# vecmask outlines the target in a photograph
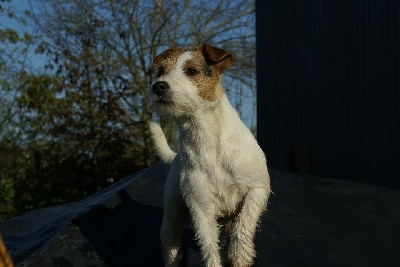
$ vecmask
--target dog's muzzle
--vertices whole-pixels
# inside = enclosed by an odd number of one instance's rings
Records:
[[[165,92],[169,90],[169,88],[170,88],[168,83],[164,81],[158,81],[152,85],[152,89],[155,95],[160,96],[164,94]]]

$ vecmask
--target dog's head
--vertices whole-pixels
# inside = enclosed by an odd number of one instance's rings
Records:
[[[184,51],[178,48],[174,48],[168,49],[155,58],[153,65],[153,70],[157,77],[151,88],[151,106],[158,114],[167,114],[178,117],[183,116],[190,116],[195,111],[201,109],[206,109],[214,106],[224,93],[221,83],[222,73],[232,65],[234,57],[232,52],[221,49],[206,44],[197,47],[192,51]]]

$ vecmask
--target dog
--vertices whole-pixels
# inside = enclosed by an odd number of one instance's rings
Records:
[[[164,189],[164,214],[160,235],[166,266],[178,266],[180,249],[186,220],[191,219],[197,241],[200,247],[203,259],[207,267],[222,267],[219,244],[220,219],[224,218],[224,225],[228,242],[228,259],[232,267],[246,267],[252,265],[255,255],[254,238],[260,217],[266,209],[268,199],[271,193],[270,182],[265,155],[250,131],[241,120],[237,112],[231,105],[225,93],[221,83],[223,72],[233,65],[234,57],[232,52],[206,44],[197,46],[193,51],[185,51],[179,48],[167,49],[154,59],[153,70],[157,77],[151,87],[151,107],[156,114],[169,116],[176,121],[179,129],[179,153],[172,151],[159,124],[150,121],[150,130],[158,156],[165,163],[170,165]]]

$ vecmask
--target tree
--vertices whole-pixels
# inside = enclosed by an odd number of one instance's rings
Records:
[[[118,113],[116,117],[108,116],[104,121],[116,123],[122,127],[132,126],[137,132],[131,136],[140,137],[143,148],[142,161],[145,167],[152,161],[149,143],[149,134],[145,123],[152,117],[148,101],[148,89],[152,79],[151,64],[156,55],[166,48],[176,46],[191,48],[200,43],[209,43],[235,51],[238,61],[228,74],[226,89],[230,95],[243,95],[243,88],[255,90],[255,63],[254,2],[249,0],[227,1],[222,0],[214,2],[196,0],[174,1],[153,0],[149,1],[132,0],[116,1],[112,0],[68,1],[53,0],[49,1],[32,1],[34,19],[47,39],[38,50],[53,57],[53,66],[65,84],[62,88],[64,96],[81,100],[86,99],[88,103],[81,109],[86,111],[91,110],[97,115],[104,114],[112,105],[112,111]],[[80,117],[87,121],[94,121],[90,113]],[[170,138],[174,135],[174,128],[170,126],[169,133]],[[236,104],[241,105],[241,100]]]
[[[26,22],[23,14],[17,14],[13,8],[11,0],[0,0],[0,16],[1,20],[0,25],[0,220],[16,214],[15,203],[15,185],[14,176],[19,174],[14,167],[14,163],[17,156],[19,156],[16,146],[19,136],[16,127],[15,116],[15,105],[13,98],[15,93],[13,85],[17,82],[20,75],[20,71],[24,68],[24,59],[31,41],[31,37],[27,34],[21,35],[14,26],[18,23],[22,25]],[[14,24],[10,25],[5,24],[7,21]]]
[[[254,94],[255,84],[255,34],[254,1],[248,0],[226,1],[184,0],[180,1],[154,0],[84,0],[31,0],[31,12],[27,13],[37,29],[34,39],[36,46],[35,52],[48,59],[43,71],[33,71],[23,67],[12,77],[3,78],[15,93],[11,95],[2,87],[0,93],[8,94],[12,107],[0,110],[5,114],[12,111],[0,132],[0,136],[13,131],[18,132],[18,138],[14,138],[15,142],[5,142],[0,155],[0,166],[7,170],[8,184],[11,178],[13,191],[7,191],[9,196],[15,195],[14,207],[19,213],[27,210],[76,200],[107,186],[109,182],[150,165],[155,159],[147,125],[152,116],[148,101],[148,92],[153,76],[151,65],[154,58],[166,48],[177,46],[184,48],[191,48],[200,43],[208,43],[234,51],[236,55],[236,64],[226,73],[224,83],[229,96],[238,96],[234,102],[239,109],[244,101],[244,93]],[[169,140],[173,141],[176,133],[173,123],[164,123]],[[32,35],[21,36],[15,31],[19,39],[32,43]],[[3,74],[15,59],[3,65]],[[13,40],[12,33],[7,40]],[[25,62],[22,57],[19,62]]]

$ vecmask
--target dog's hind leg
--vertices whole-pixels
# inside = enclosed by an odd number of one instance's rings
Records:
[[[227,225],[227,233],[229,241],[228,253],[228,257],[232,267],[247,267],[252,265],[253,261],[256,254],[254,246],[254,237],[260,216],[266,207],[266,203],[270,194],[270,190],[267,188],[250,188],[245,197],[243,203],[240,213],[234,220]]]
[[[182,199],[176,196],[172,196],[165,201],[164,206],[164,215],[162,224],[161,229],[161,245],[163,250],[166,266],[171,267],[177,267],[179,262],[179,251],[182,243],[183,233],[188,216],[188,212],[186,207]]]
[[[166,266],[170,266],[173,267],[178,266],[179,258],[179,252],[182,242],[183,234],[186,222],[189,216],[188,210],[182,197],[179,184],[179,177],[176,173],[174,167],[172,166],[164,187],[164,214],[161,229],[161,245],[163,250]]]

